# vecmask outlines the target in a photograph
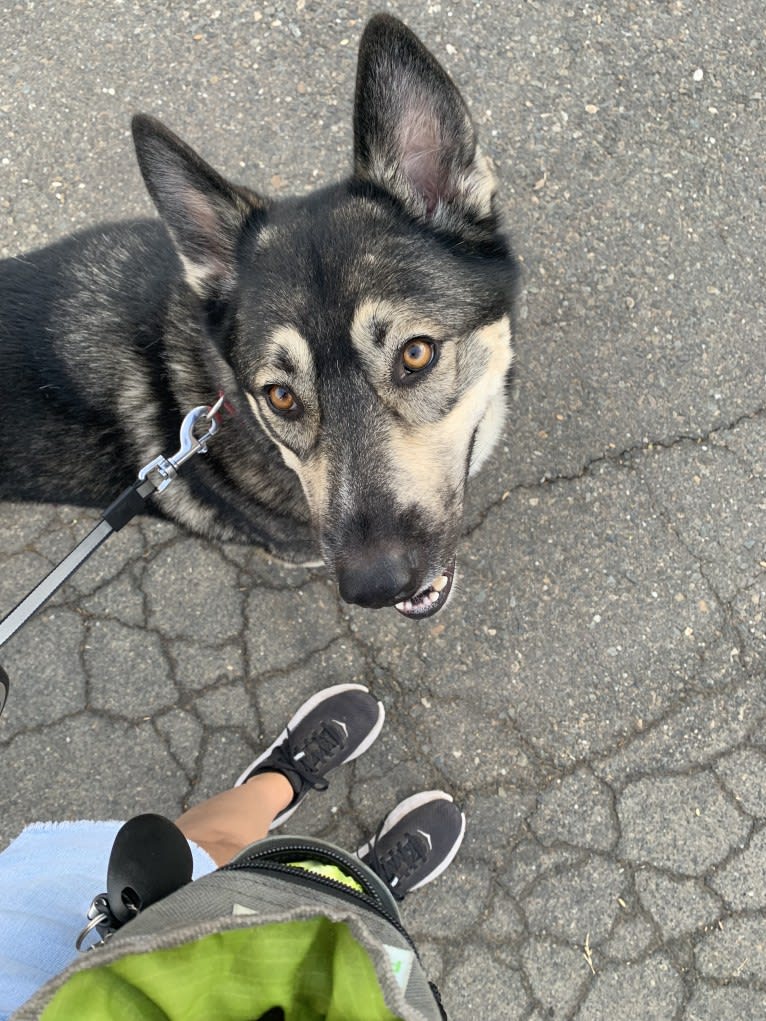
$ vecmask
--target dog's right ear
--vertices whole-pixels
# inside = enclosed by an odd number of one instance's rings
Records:
[[[149,192],[170,233],[182,262],[188,283],[202,299],[224,299],[233,291],[236,276],[235,265],[236,248],[244,223],[256,212],[266,209],[266,203],[255,194],[226,180],[204,161],[184,142],[155,118],[139,113],[132,119],[132,130],[139,166]]]

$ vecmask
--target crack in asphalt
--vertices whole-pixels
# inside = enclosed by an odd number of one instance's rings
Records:
[[[760,407],[754,410],[745,412],[723,425],[713,427],[705,433],[695,434],[679,434],[670,438],[656,438],[624,448],[617,452],[609,452],[587,459],[578,471],[566,474],[544,475],[535,483],[519,482],[507,488],[500,497],[486,505],[484,509],[476,514],[476,520],[462,532],[464,538],[470,538],[486,524],[488,518],[504,504],[510,496],[526,492],[536,492],[550,486],[580,481],[590,476],[596,468],[607,466],[634,469],[636,460],[646,453],[653,453],[659,450],[671,450],[686,444],[703,445],[749,421],[757,420],[766,414],[766,407]]]

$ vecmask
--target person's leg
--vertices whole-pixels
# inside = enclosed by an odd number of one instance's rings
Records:
[[[326,789],[328,772],[360,755],[369,748],[379,733],[385,718],[384,706],[362,686],[348,684],[330,687],[314,695],[302,705],[276,740],[240,776],[234,787],[188,810],[176,822],[187,838],[202,847],[219,866],[226,863],[249,844],[265,837],[269,830],[283,824],[311,789]]]
[[[247,845],[265,837],[277,816],[289,806],[294,797],[294,790],[286,776],[276,772],[264,772],[254,776],[246,783],[223,792],[189,809],[175,822],[186,837],[204,849],[218,866],[225,864]]]

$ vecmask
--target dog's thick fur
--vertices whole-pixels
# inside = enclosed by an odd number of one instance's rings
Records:
[[[294,562],[322,557],[338,579],[343,597],[366,606],[398,605],[407,616],[428,616],[446,602],[460,529],[466,480],[485,460],[501,431],[511,359],[511,307],[515,264],[498,225],[494,180],[461,96],[438,63],[406,26],[381,14],[369,22],[360,45],[354,124],[354,171],[348,179],[302,198],[273,201],[225,180],[157,120],[139,114],[132,125],[140,169],[163,220],[102,226],[0,265],[0,355],[2,367],[0,496],[106,506],[153,456],[177,449],[180,418],[193,406],[211,403],[222,390],[234,411],[204,457],[194,458],[158,503],[166,515],[203,536],[250,541]]]

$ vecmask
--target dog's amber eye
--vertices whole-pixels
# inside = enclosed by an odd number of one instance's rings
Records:
[[[296,399],[289,389],[279,384],[275,384],[266,388],[266,396],[273,410],[278,414],[283,415],[287,415],[296,411],[298,407]]]
[[[417,373],[428,367],[433,362],[436,351],[436,345],[427,338],[414,338],[406,343],[401,352],[401,362],[406,373]]]

